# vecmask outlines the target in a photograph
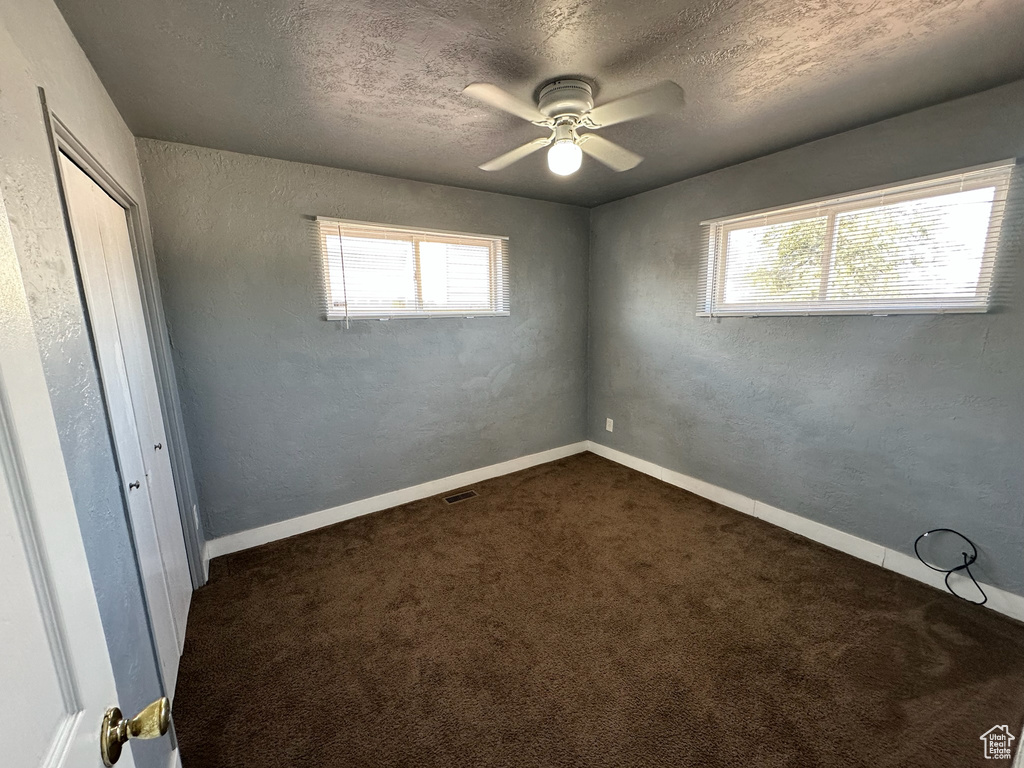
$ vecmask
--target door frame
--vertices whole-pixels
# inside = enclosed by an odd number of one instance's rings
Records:
[[[62,201],[66,200],[59,164],[59,154],[64,153],[126,211],[130,238],[158,392],[188,563],[193,590],[205,584],[207,577],[191,464],[181,414],[181,408],[160,295],[154,252],[142,208],[75,136],[65,123],[48,108],[44,90],[40,87],[39,92],[58,186]],[[65,226],[70,234],[71,226],[65,204],[64,209]]]

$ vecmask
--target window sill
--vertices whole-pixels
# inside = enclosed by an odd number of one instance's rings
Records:
[[[451,312],[439,313],[419,313],[384,315],[360,315],[328,314],[323,318],[327,321],[356,321],[360,320],[381,321],[413,319],[437,319],[441,318],[468,319],[495,317],[509,317],[511,313],[507,311],[500,312],[456,313]]]
[[[965,306],[963,307],[902,307],[865,309],[861,308],[816,308],[742,309],[717,309],[712,312],[697,312],[696,317],[771,317],[775,316],[792,317],[827,316],[870,316],[948,314],[979,314],[988,312],[989,306]]]

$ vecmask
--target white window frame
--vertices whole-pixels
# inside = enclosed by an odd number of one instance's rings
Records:
[[[916,179],[897,185],[865,189],[837,197],[825,198],[804,203],[701,222],[706,250],[701,263],[701,280],[698,316],[848,315],[852,314],[873,315],[939,313],[980,313],[988,311],[999,238],[1011,173],[1016,161],[1008,160],[947,173]],[[974,296],[958,298],[945,297],[904,298],[882,302],[876,299],[828,299],[826,294],[829,283],[832,253],[835,243],[835,224],[837,216],[848,212],[994,186],[995,190],[977,292]],[[732,231],[771,224],[778,224],[826,216],[825,251],[822,258],[822,298],[811,301],[803,300],[768,302],[726,302],[724,297],[728,239]]]
[[[321,315],[326,320],[379,320],[454,317],[469,318],[510,316],[508,253],[508,237],[443,230],[416,228],[369,222],[317,216],[315,220],[321,265]],[[421,309],[390,313],[351,310],[346,299],[337,300],[337,293],[345,297],[345,286],[332,286],[327,237],[339,235],[386,239],[388,235],[406,236],[412,241],[415,261],[414,274],[417,302]],[[454,244],[468,244],[488,247],[490,251],[489,279],[490,283],[490,309],[470,310],[463,308],[444,310],[422,308],[422,289],[420,269],[420,241]]]

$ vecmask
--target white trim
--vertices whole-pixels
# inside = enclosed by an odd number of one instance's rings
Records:
[[[287,520],[209,540],[205,546],[205,561],[217,557],[293,536],[374,512],[422,499],[479,482],[586,451],[588,442],[581,441],[484,467],[352,502]]]
[[[203,541],[201,545],[201,562],[203,573],[203,578],[204,584],[209,578],[209,573],[211,556],[209,550],[208,542]]]
[[[889,548],[687,475],[671,470],[592,441],[582,441],[353,502],[253,529],[210,540],[203,545],[203,562],[208,572],[210,559],[310,531],[360,516],[418,500],[582,452],[588,451],[743,513],[760,519],[837,550],[945,591],[942,574],[929,569],[914,558]],[[989,598],[986,607],[1024,622],[1024,597],[987,584],[981,584]]]
[[[753,499],[588,440],[587,449],[596,454],[733,509],[758,518],[812,540],[931,586],[945,592],[944,574],[928,568],[913,557]],[[985,607],[1024,622],[1024,597],[982,582],[982,587],[989,597]]]
[[[324,216],[316,216],[315,221],[319,222],[323,221],[332,223],[377,230],[389,230],[407,233],[487,239],[509,241],[509,236],[490,235],[446,230],[420,228],[388,224],[384,223],[342,219]]]
[[[988,310],[999,241],[1013,165],[1005,164],[978,170],[968,170],[924,182],[917,180],[868,192],[861,192],[702,223],[707,244],[701,265],[701,274],[707,278],[700,297],[698,316],[849,315],[925,314],[936,312],[984,312]],[[909,278],[907,285],[893,287],[891,295],[842,297],[842,285],[830,287],[834,264],[833,251],[842,228],[837,225],[838,216],[869,214],[883,207],[906,202],[947,201],[941,205],[953,205],[957,195],[970,191],[990,190],[991,194],[977,277],[973,288],[956,282],[936,284],[923,273]],[[745,299],[729,298],[726,284],[732,260],[736,257],[760,264],[771,255],[766,251],[732,254],[730,244],[735,234],[757,228],[812,220],[825,224],[817,240],[823,250],[820,262],[820,288],[816,297],[792,298],[757,295]],[[750,274],[739,278],[743,286],[751,287]],[[931,215],[940,217],[945,214],[935,211]],[[898,245],[912,245],[911,239]],[[908,228],[902,235],[912,234]]]
[[[774,309],[761,305],[755,308],[716,309],[712,311],[703,310],[696,313],[697,317],[707,318],[724,317],[744,317],[749,318],[782,317],[849,316],[860,316],[879,317],[928,314],[932,315],[953,314],[988,313],[990,306],[988,300],[983,304],[972,300],[971,304],[958,304],[953,303],[898,307],[894,305],[885,307],[865,308],[847,308],[829,307],[826,303],[822,303],[813,308],[806,304],[799,307],[787,306]]]
[[[361,320],[374,320],[384,322],[399,319],[440,319],[444,318],[473,319],[480,317],[510,317],[512,313],[508,310],[492,311],[480,311],[473,313],[468,313],[464,310],[445,312],[431,312],[383,315],[379,314],[350,314],[346,316],[345,312],[325,312],[324,319],[328,321]]]
[[[183,423],[180,417],[181,410],[156,272],[155,256],[150,239],[150,228],[139,205],[132,197],[47,106],[45,95],[41,94],[44,119],[47,123],[55,174],[59,185],[63,185],[59,164],[59,153],[65,154],[126,211],[140,296],[157,387],[165,441],[171,463],[172,476],[193,589],[203,585],[196,572],[201,537],[198,527],[186,511],[191,508],[192,495],[189,486],[191,474]],[[65,213],[65,227],[70,233],[70,225]]]
[[[759,209],[751,212],[729,215],[701,221],[700,226],[716,226],[724,223],[757,218],[768,215],[780,215],[806,208],[873,195],[888,190],[898,194],[908,187],[926,186],[933,182],[1002,169],[1016,167],[1017,158],[1008,159],[891,183],[817,198],[788,205]]]
[[[885,555],[885,547],[853,535],[758,501],[754,501],[754,516],[765,521],[837,550],[880,566],[884,565]]]

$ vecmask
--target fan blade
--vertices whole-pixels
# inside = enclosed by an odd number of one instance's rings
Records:
[[[588,133],[579,137],[579,144],[583,152],[593,157],[613,170],[620,172],[632,169],[643,161],[643,157],[624,148],[596,134]]]
[[[673,109],[684,103],[684,93],[682,88],[672,81],[665,81],[657,85],[594,108],[585,116],[596,127],[604,127],[630,120]]]
[[[543,148],[551,143],[551,137],[536,139],[487,162],[479,166],[480,169],[486,171],[493,171],[502,170],[517,161]]]
[[[493,84],[483,83],[473,83],[464,88],[463,93],[485,103],[534,123],[549,123],[549,118],[544,115],[533,105],[519,99]]]

